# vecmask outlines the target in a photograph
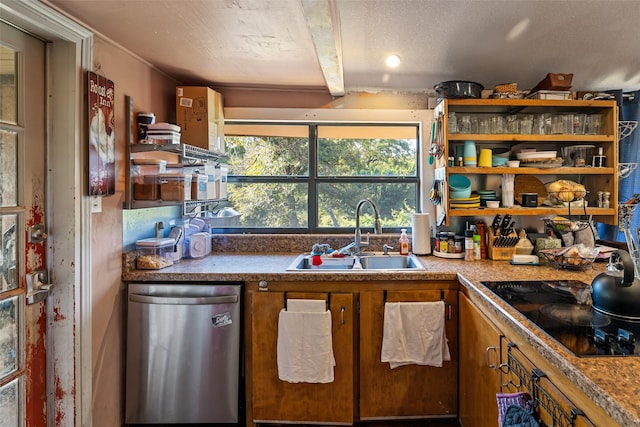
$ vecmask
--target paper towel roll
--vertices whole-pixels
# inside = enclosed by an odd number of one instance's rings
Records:
[[[414,213],[412,216],[412,253],[419,255],[426,255],[431,253],[430,230],[430,217],[428,213]]]

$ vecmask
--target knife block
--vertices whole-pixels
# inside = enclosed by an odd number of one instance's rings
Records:
[[[494,235],[492,227],[488,229],[487,250],[487,254],[489,259],[496,260],[511,260],[513,255],[516,253],[516,246],[518,241],[517,238],[512,246],[500,247],[495,246],[496,241],[501,235]],[[514,229],[507,237],[517,237],[517,234]]]

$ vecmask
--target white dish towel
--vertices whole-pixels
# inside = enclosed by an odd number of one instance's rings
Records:
[[[442,368],[443,362],[451,360],[445,332],[445,301],[435,302],[385,302],[381,362],[389,362],[392,369],[409,364],[428,365]]]
[[[329,383],[334,381],[334,371],[335,361],[332,346],[332,329],[331,312],[326,309],[326,302],[322,300],[287,300],[287,308],[280,311],[278,324],[277,355],[278,375],[280,380],[292,383]]]

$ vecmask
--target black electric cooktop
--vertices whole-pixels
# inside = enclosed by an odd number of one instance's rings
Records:
[[[600,313],[590,306],[590,285],[579,281],[486,281],[481,283],[522,314],[542,330],[577,356],[584,357],[609,356],[640,356],[640,344],[635,337],[640,341],[640,322],[632,321]]]

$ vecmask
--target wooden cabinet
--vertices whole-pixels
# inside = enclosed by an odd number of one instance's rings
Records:
[[[247,425],[261,423],[322,424],[326,425],[353,424],[361,420],[416,418],[456,418],[458,402],[457,378],[458,364],[458,292],[457,283],[452,281],[412,282],[387,281],[383,282],[314,281],[310,282],[247,282],[247,300],[245,305]],[[278,315],[285,305],[285,300],[291,298],[327,300],[332,314],[333,344],[335,360],[334,382],[326,384],[303,383],[293,384],[278,379],[277,353]],[[381,362],[384,307],[385,301],[441,301],[447,303],[445,327],[451,358],[441,367],[410,365],[390,369],[389,364]]]
[[[586,212],[597,221],[617,225],[618,176],[617,167],[618,152],[617,145],[617,110],[615,101],[524,100],[520,99],[445,99],[436,108],[434,116],[439,120],[434,146],[439,146],[438,153],[435,157],[435,179],[444,181],[442,199],[436,208],[438,218],[443,218],[447,226],[451,217],[505,214],[533,216],[552,215],[569,215],[569,207],[499,208],[452,208],[448,193],[448,182],[450,174],[461,174],[472,178],[472,190],[498,188],[500,181],[499,176],[504,174],[533,175],[544,183],[559,179],[570,179],[584,184],[588,192],[586,198],[588,205]],[[456,164],[456,148],[468,140],[475,141],[477,150],[487,148],[508,150],[517,145],[525,144],[540,151],[555,150],[561,157],[562,148],[574,145],[594,145],[596,152],[601,147],[607,160],[606,167],[575,167],[539,164],[534,167],[465,167]],[[602,125],[597,134],[584,134],[562,133],[548,134],[448,132],[449,118],[452,113],[459,117],[465,115],[479,119],[490,117],[510,117],[522,115],[602,114]],[[597,194],[600,190],[610,192],[611,207],[597,207]],[[573,208],[573,214],[585,213],[582,208]],[[448,157],[454,157],[453,165],[448,164]],[[589,166],[592,159],[587,159]]]
[[[462,427],[498,426],[498,408],[496,394],[501,393],[527,392],[533,400],[537,420],[541,420],[541,425],[552,425],[560,427],[591,427],[595,425],[617,425],[587,397],[578,392],[572,384],[531,348],[522,343],[516,345],[504,331],[478,308],[462,291],[459,296],[460,304],[460,385],[460,420]],[[580,406],[598,418],[598,423],[592,422]],[[540,358],[535,364],[523,351]]]
[[[359,349],[360,353],[359,364],[360,375],[359,384],[359,419],[364,420],[371,420],[387,418],[450,416],[455,417],[457,413],[457,364],[458,346],[457,291],[423,290],[372,291],[360,293]],[[442,367],[411,365],[403,366],[391,369],[388,363],[381,362],[384,308],[385,302],[415,302],[444,300],[447,305],[445,329],[452,361],[444,362]]]
[[[500,375],[499,366],[501,362],[501,331],[488,319],[482,313],[464,294],[460,293],[459,300],[460,333],[459,352],[459,385],[460,395],[459,418],[463,427],[481,427],[498,425],[498,416],[496,398],[496,393],[500,393]]]
[[[250,313],[249,317],[251,337],[248,341],[249,363],[248,369],[249,387],[247,391],[248,403],[247,414],[249,422],[260,423],[301,423],[350,424],[354,422],[355,404],[354,381],[354,294],[347,292],[310,292],[306,293],[269,291],[270,292],[250,291],[248,297],[247,306]],[[323,299],[328,301],[332,316],[333,347],[335,360],[334,381],[326,384],[292,383],[279,380],[276,356],[277,350],[278,317],[285,304],[287,298]]]

